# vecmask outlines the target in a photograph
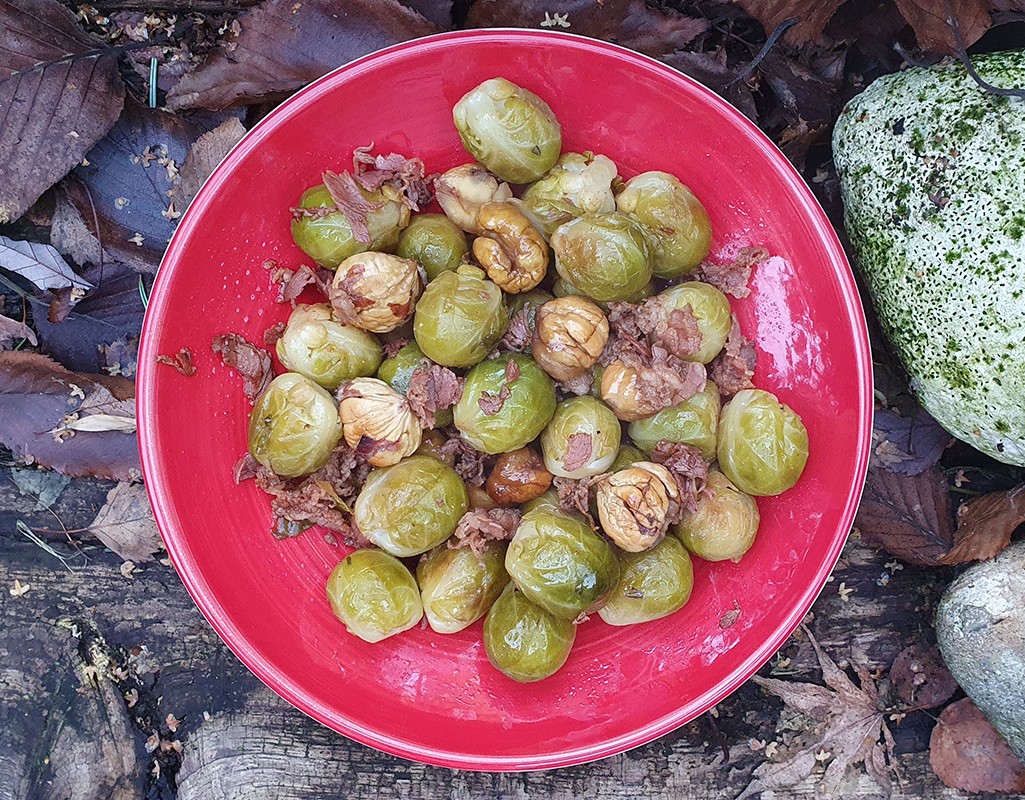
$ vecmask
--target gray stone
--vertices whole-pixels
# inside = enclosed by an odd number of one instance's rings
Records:
[[[995,559],[973,566],[951,584],[938,606],[936,624],[938,642],[948,667],[962,688],[1005,738],[1018,756],[1025,760],[1025,542],[1017,542]]]

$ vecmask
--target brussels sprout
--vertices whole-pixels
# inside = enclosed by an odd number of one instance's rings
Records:
[[[503,78],[493,78],[482,83],[462,97],[453,108],[453,120],[465,149],[481,164],[501,180],[522,184],[537,180],[554,166],[561,151],[561,128],[552,110],[541,98]]]
[[[544,508],[559,513],[565,513],[560,510],[558,494],[556,488],[550,488],[537,497],[523,504],[521,508],[525,515],[535,510]]]
[[[536,309],[553,298],[552,294],[540,288],[536,288],[529,291],[508,296],[508,312],[511,317],[520,311],[523,307],[528,306],[536,313]]]
[[[534,682],[550,676],[560,669],[567,660],[575,638],[576,626],[573,622],[557,618],[529,600],[510,583],[491,607],[484,622],[483,637],[485,651],[491,664],[508,677],[519,682]]]
[[[559,404],[551,421],[542,433],[541,442],[546,468],[555,475],[575,479],[599,474],[606,471],[615,459],[620,445],[621,425],[611,410],[599,400],[589,396],[582,396],[566,400]]]
[[[670,287],[657,296],[667,312],[689,306],[701,333],[702,339],[700,349],[689,359],[708,364],[722,350],[731,327],[732,321],[731,307],[727,297],[716,287],[704,282],[691,281]]]
[[[424,430],[421,443],[419,447],[415,452],[416,455],[423,455],[435,458],[444,462],[449,466],[453,466],[455,461],[454,454],[443,453],[441,449],[447,440],[446,436],[438,430]]]
[[[416,569],[425,614],[432,629],[439,633],[448,634],[463,630],[485,614],[501,593],[509,579],[504,568],[505,542],[490,541],[485,543],[480,556],[468,548],[450,548],[447,543],[443,543],[424,555],[419,562]]]
[[[556,409],[556,393],[551,379],[530,357],[520,354],[482,361],[467,374],[461,398],[454,408],[454,423],[465,440],[482,452],[496,454],[521,448],[538,436],[551,419]]]
[[[334,400],[326,390],[305,376],[290,372],[277,376],[258,399],[249,417],[248,430],[249,453],[260,463],[282,477],[296,477],[313,472],[325,465],[342,435],[342,423]]]
[[[334,568],[327,582],[326,593],[334,614],[344,624],[350,633],[370,643],[375,643],[413,627],[422,619],[423,611],[420,594],[415,581],[407,568],[396,557],[375,549],[364,549],[353,552]]]
[[[804,469],[808,456],[808,434],[800,418],[790,407],[780,403],[774,395],[764,390],[752,389],[738,392],[725,407],[720,417],[717,453],[720,469],[742,492],[757,496],[777,495],[790,488],[796,483]]]
[[[621,574],[620,579],[608,602],[597,614],[609,625],[622,626],[646,622],[662,618],[676,612],[685,605],[691,594],[693,583],[693,566],[686,549],[674,537],[667,537],[654,547],[643,552],[620,554]]]
[[[515,584],[530,600],[561,619],[572,620],[595,611],[605,604],[619,579],[619,565],[611,546],[584,522],[542,506],[523,516],[507,551],[505,563],[506,569]]]
[[[688,188],[675,177],[663,172],[645,172],[629,180],[616,198],[617,210],[633,215],[644,225],[651,246],[652,268],[656,276],[665,279],[677,278],[690,272],[707,256],[711,242],[711,225],[704,207]]]
[[[640,462],[648,460],[646,455],[635,446],[629,444],[625,444],[620,446],[615,458],[607,471],[614,473]]]
[[[556,257],[556,269],[562,278],[585,295],[597,301],[607,302],[629,300],[644,291],[652,276],[647,247],[642,228],[627,215],[614,212],[606,214],[585,215],[562,225],[551,237],[551,245]]]
[[[468,510],[469,504],[467,491],[463,481],[453,469],[438,459],[424,455],[413,455],[392,466],[371,471],[354,505],[354,521],[363,535],[383,550],[400,557],[419,555],[446,540],[452,535],[461,516]]]
[[[377,377],[384,381],[396,391],[404,395],[408,392],[412,374],[419,365],[430,362],[414,340],[403,346],[393,357],[384,360],[377,372]],[[435,414],[435,428],[441,428],[446,427],[452,424],[452,408],[439,409]]]
[[[628,428],[628,435],[635,445],[650,454],[659,441],[687,444],[700,448],[704,457],[710,461],[716,458],[717,432],[719,423],[720,403],[719,391],[714,382],[708,380],[704,389],[683,403],[663,410],[653,416],[631,422]]]
[[[414,334],[417,344],[430,359],[446,367],[469,367],[479,362],[492,351],[507,329],[509,320],[502,293],[498,286],[485,278],[482,270],[465,264],[454,271],[445,271],[429,283],[416,306],[414,321]]]
[[[432,280],[443,272],[455,270],[469,251],[464,232],[443,214],[430,213],[415,216],[399,238],[397,253],[400,257],[415,260],[424,269],[428,280]]]
[[[393,251],[398,243],[400,231],[409,223],[410,209],[396,198],[387,196],[381,191],[369,192],[360,188],[360,192],[371,203],[380,204],[379,208],[369,211],[367,215],[367,225],[372,240],[367,244],[356,241],[344,212],[336,211],[319,216],[302,216],[292,221],[291,228],[294,242],[319,264],[330,269],[336,268],[341,262],[355,254],[372,250],[386,252]],[[335,204],[327,188],[321,184],[305,190],[298,207],[303,209],[335,208]]]
[[[540,222],[546,234],[550,236],[562,224],[587,213],[608,213],[616,210],[616,203],[611,186],[617,175],[616,164],[605,156],[588,153],[564,153],[549,173],[529,187],[523,195],[523,201]]]
[[[298,305],[290,316],[283,334],[276,344],[277,355],[286,368],[310,378],[326,389],[334,390],[342,383],[357,377],[373,375],[381,363],[383,355],[381,345],[374,335],[358,328],[340,323],[333,318],[330,307],[326,304]]]
[[[739,560],[752,546],[758,529],[760,518],[756,502],[733,485],[727,477],[717,470],[710,470],[704,492],[698,494],[696,511],[685,511],[681,519],[673,529],[686,548],[695,555],[708,561]]]

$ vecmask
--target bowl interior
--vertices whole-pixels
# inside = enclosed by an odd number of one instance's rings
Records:
[[[446,35],[400,46],[351,64],[296,95],[257,126],[216,171],[184,218],[163,262],[147,315],[139,372],[139,420],[146,480],[162,534],[184,582],[211,623],[240,658],[271,687],[317,720],[355,739],[409,758],[456,767],[502,770],[555,767],[608,755],[648,741],[699,714],[736,687],[773,653],[803,617],[836,560],[853,517],[867,462],[871,407],[869,360],[863,316],[847,263],[825,217],[786,160],[750,123],[708,91],[662,65],[613,46],[576,37],[524,31],[481,31]],[[710,213],[715,233],[713,255],[724,255],[744,245],[765,245],[774,257],[756,271],[751,297],[733,302],[743,329],[759,348],[756,382],[799,411],[810,433],[811,456],[800,484],[781,497],[760,499],[762,531],[741,564],[696,562],[693,598],[681,612],[661,621],[617,630],[596,619],[581,626],[570,661],[555,677],[536,684],[516,685],[486,664],[479,622],[461,634],[443,636],[418,629],[371,646],[348,634],[332,616],[323,593],[326,577],[345,552],[314,529],[288,542],[271,538],[268,499],[250,482],[235,486],[230,469],[246,448],[245,422],[249,409],[237,377],[212,355],[209,342],[219,333],[236,332],[259,344],[267,327],[286,318],[289,308],[277,304],[264,261],[294,268],[305,260],[290,238],[288,209],[325,169],[347,169],[353,148],[373,142],[377,151],[417,155],[435,173],[468,161],[451,122],[451,107],[473,85],[500,74],[544,97],[562,121],[565,151],[595,150],[611,157],[626,176],[654,168],[674,173],[693,189]],[[198,371],[192,378],[155,364],[154,357],[189,347]],[[741,610],[734,625],[720,626],[724,613]]]

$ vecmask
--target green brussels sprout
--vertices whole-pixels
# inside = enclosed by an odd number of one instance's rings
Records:
[[[489,541],[484,544],[480,557],[467,547],[451,548],[446,541],[421,557],[416,569],[425,614],[432,629],[442,634],[455,633],[464,629],[483,616],[496,600],[509,580],[504,568],[505,542]]]
[[[412,374],[419,365],[430,362],[414,340],[405,345],[392,357],[384,360],[377,371],[377,378],[386,382],[392,389],[404,395],[408,392]],[[446,427],[452,424],[452,408],[439,409],[435,414],[435,428],[441,428]]]
[[[538,436],[554,415],[557,401],[554,385],[548,375],[527,355],[511,354],[497,359],[489,359],[478,364],[467,374],[461,398],[454,408],[454,423],[463,438],[478,450],[492,455],[522,448]],[[510,370],[510,362],[516,365]]]
[[[693,565],[686,549],[674,537],[667,537],[652,548],[638,553],[624,553],[620,554],[621,574],[618,584],[605,606],[598,611],[599,616],[608,624],[616,626],[630,625],[659,619],[680,610],[690,598],[693,584]]]
[[[462,97],[453,108],[453,120],[465,149],[482,165],[501,180],[521,184],[532,182],[541,177],[555,165],[561,151],[561,128],[552,110],[541,98],[503,78],[493,78],[482,83]]]
[[[720,410],[719,388],[709,379],[704,390],[696,394],[683,403],[663,410],[652,416],[629,423],[628,434],[633,443],[649,455],[660,440],[691,445],[699,448],[706,460],[715,460]]]
[[[723,409],[720,417],[717,453],[720,469],[741,491],[753,496],[768,496],[780,494],[795,485],[805,467],[808,456],[808,434],[799,416],[789,407],[781,403],[772,393],[757,389],[739,391]]]
[[[327,304],[298,305],[290,315],[283,334],[276,344],[277,355],[286,368],[310,378],[326,389],[335,390],[342,383],[354,378],[373,375],[381,363],[383,356],[381,345],[374,335],[356,327],[344,324],[334,319],[330,308]]]
[[[561,225],[551,237],[551,246],[556,258],[556,269],[562,278],[585,295],[597,301],[606,302],[630,300],[643,293],[652,276],[647,246],[643,228],[626,214],[614,213],[586,215]]]
[[[651,245],[651,261],[654,274],[662,279],[674,279],[691,272],[708,254],[711,242],[711,225],[705,208],[689,189],[675,177],[667,173],[654,171],[640,174],[629,180],[616,199],[617,210],[633,215],[644,225]]]
[[[514,583],[530,600],[561,619],[573,620],[597,610],[604,605],[619,580],[619,564],[611,545],[584,522],[542,506],[525,515],[517,528],[506,554],[505,567]]]
[[[605,156],[588,153],[564,153],[549,173],[529,187],[523,195],[523,202],[534,214],[545,233],[549,236],[562,224],[582,215],[592,213],[608,213],[616,210],[616,203],[611,186],[617,175],[616,164]]]
[[[695,555],[708,561],[739,560],[752,546],[759,526],[760,516],[755,500],[735,487],[726,476],[717,470],[710,470],[704,491],[697,496],[697,510],[684,512],[680,521],[674,525],[673,530],[687,549]]]
[[[310,379],[297,373],[289,372],[276,377],[257,400],[249,418],[248,429],[249,453],[260,463],[282,477],[296,477],[313,472],[325,465],[342,435],[342,424],[335,401],[327,391]]]
[[[557,618],[528,600],[523,594],[510,584],[493,604],[484,622],[483,637],[485,651],[491,664],[508,677],[521,683],[537,681],[549,677],[560,669],[567,660],[574,641],[577,627],[573,622]]]
[[[375,549],[355,550],[334,568],[327,582],[326,593],[334,615],[344,624],[350,633],[370,643],[375,643],[413,627],[422,619],[423,611],[420,594],[415,581],[408,569],[396,557]]]
[[[469,367],[479,362],[492,351],[507,329],[509,320],[501,289],[485,277],[483,270],[463,264],[457,270],[443,272],[428,284],[416,306],[414,318],[414,334],[417,344],[430,359],[446,367]]]
[[[531,319],[531,325],[533,322],[533,313],[536,313],[536,309],[553,298],[552,294],[540,288],[536,288],[525,292],[516,294],[508,295],[508,311],[511,318],[524,307],[528,307],[532,310]]]
[[[647,456],[638,448],[629,444],[625,444],[620,446],[615,458],[606,471],[614,473],[633,465],[639,462],[647,460]]]
[[[702,336],[701,345],[697,353],[690,357],[690,360],[708,364],[722,350],[731,327],[732,321],[731,307],[728,299],[719,289],[707,283],[692,281],[670,287],[658,295],[658,299],[667,312],[689,306]]]
[[[381,191],[369,192],[360,188],[360,192],[371,203],[380,204],[379,208],[369,211],[367,215],[367,226],[372,240],[367,244],[356,241],[344,212],[338,211],[320,216],[302,216],[292,221],[291,228],[294,241],[307,254],[322,266],[333,270],[347,258],[358,253],[369,251],[391,252],[397,247],[400,231],[409,223],[410,209],[396,198],[387,196]],[[299,203],[299,208],[334,208],[335,204],[327,188],[322,184],[306,189]]]
[[[565,513],[560,508],[557,490],[553,487],[548,489],[544,493],[533,499],[523,504],[521,508],[524,515],[538,509],[544,508],[561,513]]]
[[[425,271],[428,282],[443,272],[455,270],[469,250],[464,232],[443,214],[428,213],[415,216],[401,234],[398,243],[397,255],[403,258],[415,260]]]
[[[413,455],[391,466],[371,471],[354,505],[354,520],[361,533],[374,544],[395,556],[404,557],[418,555],[445,541],[452,535],[462,515],[468,510],[469,500],[466,487],[454,469],[438,459],[425,455]]]
[[[557,407],[554,415],[542,434],[541,443],[546,468],[555,475],[575,479],[604,473],[614,461],[619,450],[621,435],[621,425],[615,415],[601,400],[588,396],[580,396],[563,401]]]

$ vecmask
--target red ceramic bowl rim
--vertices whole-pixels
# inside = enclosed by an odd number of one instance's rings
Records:
[[[141,459],[148,495],[168,552],[185,587],[220,638],[251,671],[280,696],[317,721],[361,743],[401,757],[438,766],[472,770],[515,771],[547,769],[580,764],[617,754],[654,740],[708,710],[748,680],[792,634],[815,601],[839,557],[856,512],[868,466],[873,399],[870,348],[860,296],[841,245],[829,220],[797,171],[777,147],[740,112],[700,83],[656,60],[620,46],[572,34],[518,29],[495,28],[442,33],[388,47],[339,67],[291,96],[246,134],[208,178],[171,239],[151,292],[142,332],[139,359],[137,411]],[[168,522],[173,499],[165,489],[163,467],[149,431],[158,414],[158,401],[149,387],[156,361],[150,330],[165,312],[165,287],[174,277],[174,266],[187,231],[244,155],[256,148],[267,133],[285,122],[293,109],[312,103],[339,77],[355,73],[413,49],[468,39],[491,41],[555,42],[629,61],[638,67],[684,85],[705,103],[736,122],[745,133],[752,147],[777,170],[802,208],[817,236],[831,254],[831,267],[836,271],[846,309],[854,331],[859,375],[858,437],[860,446],[855,469],[835,536],[812,581],[795,600],[790,612],[744,662],[713,689],[625,735],[578,747],[528,756],[483,756],[446,749],[416,748],[366,723],[340,714],[305,694],[253,647],[225,613],[187,548],[179,546],[179,534]]]

